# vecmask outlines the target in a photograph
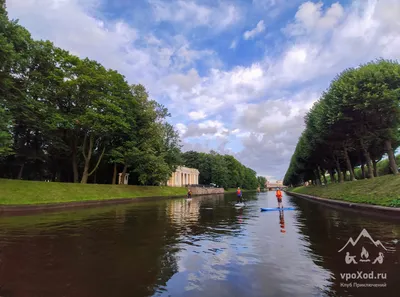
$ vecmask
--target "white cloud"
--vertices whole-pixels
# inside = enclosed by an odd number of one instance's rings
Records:
[[[177,23],[183,23],[189,27],[205,26],[214,28],[223,29],[237,22],[240,18],[240,12],[236,6],[229,4],[220,2],[218,7],[207,6],[196,3],[196,1],[184,0],[171,1],[157,0],[149,0],[148,2],[152,5],[155,18],[156,21],[167,21]]]
[[[234,40],[231,42],[230,49],[235,49],[237,46],[237,42],[238,44],[237,40]]]
[[[214,120],[207,120],[197,124],[193,123],[188,125],[183,134],[183,137],[188,138],[198,138],[200,137],[204,139],[226,139],[229,135],[229,131],[222,122]]]
[[[207,116],[206,115],[203,111],[193,111],[189,113],[189,117],[194,120],[198,120],[203,119]]]
[[[246,39],[246,40],[254,38],[257,35],[263,32],[264,32],[265,28],[264,21],[262,20],[260,21],[259,21],[254,29],[247,31],[243,34],[244,39]]]
[[[299,8],[295,16],[295,22],[287,27],[287,32],[293,36],[307,34],[311,33],[315,34],[319,32],[325,32],[328,30],[330,30],[336,26],[344,15],[344,10],[340,3],[333,3],[330,7],[326,9],[324,14],[322,10],[323,4],[322,2],[314,3],[309,1],[302,4]]]
[[[181,136],[185,134],[187,130],[187,129],[186,125],[182,123],[179,123],[175,125],[175,126],[178,131],[180,135]]]

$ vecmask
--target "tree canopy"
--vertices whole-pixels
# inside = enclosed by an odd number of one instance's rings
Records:
[[[362,178],[373,178],[377,176],[376,163],[387,155],[391,174],[398,174],[398,166],[394,154],[395,149],[399,147],[400,143],[399,131],[400,127],[400,65],[395,61],[379,59],[344,71],[333,80],[328,88],[305,116],[306,127],[299,139],[284,179],[284,185],[298,185],[308,180],[313,180],[317,183],[321,183],[321,176],[326,184],[325,174],[329,173],[333,182],[337,180],[343,183],[348,171],[350,180],[355,180],[354,168],[359,166],[362,170]]]

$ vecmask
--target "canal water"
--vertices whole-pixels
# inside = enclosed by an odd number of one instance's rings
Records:
[[[0,217],[0,297],[105,297],[180,296],[224,297],[245,296],[400,296],[400,222],[329,207],[301,199],[284,196],[283,201],[284,206],[293,206],[295,210],[280,212],[260,212],[260,207],[277,207],[277,202],[273,192],[245,194],[246,206],[240,209],[234,208],[235,195],[195,197],[190,202],[183,199],[165,200],[24,216]]]

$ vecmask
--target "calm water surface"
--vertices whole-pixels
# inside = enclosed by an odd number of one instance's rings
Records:
[[[240,210],[234,207],[235,196],[229,195],[194,197],[191,202],[180,199],[150,202],[36,215],[0,218],[0,297],[95,297],[188,296],[232,297],[255,296],[400,296],[400,222],[362,215],[344,210],[338,210],[300,199],[284,196],[283,202],[285,206],[294,206],[296,210],[283,212],[260,212],[260,207],[276,207],[276,200],[273,192],[244,195],[248,205]],[[386,274],[386,279],[359,280],[341,279],[342,273],[355,273],[358,278],[358,271]],[[362,237],[354,247],[350,243],[342,252],[338,252],[351,237],[355,240],[364,228],[375,241],[379,240],[383,245],[377,247],[366,237]],[[385,283],[386,287],[371,288],[355,287],[355,281],[359,284]],[[358,264],[345,264],[346,252],[357,257]],[[383,263],[372,264],[381,251]],[[360,262],[359,259],[371,259],[371,262]]]

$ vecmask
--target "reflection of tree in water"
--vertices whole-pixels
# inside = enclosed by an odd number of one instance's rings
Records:
[[[291,202],[299,207],[298,217],[300,233],[304,235],[314,263],[332,272],[330,292],[329,296],[348,296],[349,293],[356,294],[353,296],[375,296],[379,293],[382,296],[399,296],[397,294],[400,289],[400,285],[396,279],[400,272],[398,264],[399,260],[393,252],[385,252],[385,261],[381,264],[373,265],[369,263],[363,263],[359,265],[351,264],[345,264],[345,259],[346,251],[349,251],[351,255],[355,255],[359,258],[363,246],[373,253],[372,261],[379,254],[379,250],[368,240],[362,239],[354,248],[350,247],[341,253],[338,252],[346,243],[351,236],[355,241],[364,227],[375,241],[379,239],[388,250],[395,246],[391,241],[395,238],[392,232],[399,232],[399,225],[394,222],[378,219],[368,216],[361,216],[357,213],[341,210],[336,210],[327,206],[299,199],[293,199]],[[386,281],[388,288],[345,288],[340,286],[340,282],[347,282],[341,279],[340,273],[356,272],[357,270],[381,272],[387,272],[387,279]],[[357,282],[367,282],[374,283],[374,280],[370,281],[354,280]]]
[[[231,206],[225,204],[227,199],[235,201],[235,196],[228,197],[222,196],[193,197],[191,204],[182,199],[143,203],[134,206],[124,205],[55,214],[47,214],[9,219],[4,225],[10,228],[0,231],[0,245],[3,249],[0,255],[1,264],[0,277],[0,295],[53,297],[61,294],[68,296],[150,296],[159,288],[165,286],[167,282],[179,269],[176,259],[182,239],[193,242],[199,237],[203,238],[208,237],[216,238],[222,235],[235,236],[233,231],[240,231],[241,225],[238,221],[238,210]],[[247,209],[242,209],[242,219],[246,220]]]
[[[3,251],[1,255],[2,265],[0,276],[2,288],[0,293],[8,292],[10,296],[69,296],[148,296],[154,293],[156,286],[164,285],[167,281],[177,270],[174,245],[179,232],[174,225],[169,223],[165,211],[159,211],[166,207],[162,203],[143,209],[126,207],[126,211],[109,211],[72,222],[48,225],[47,228],[24,230],[18,228],[3,234],[0,240]]]

